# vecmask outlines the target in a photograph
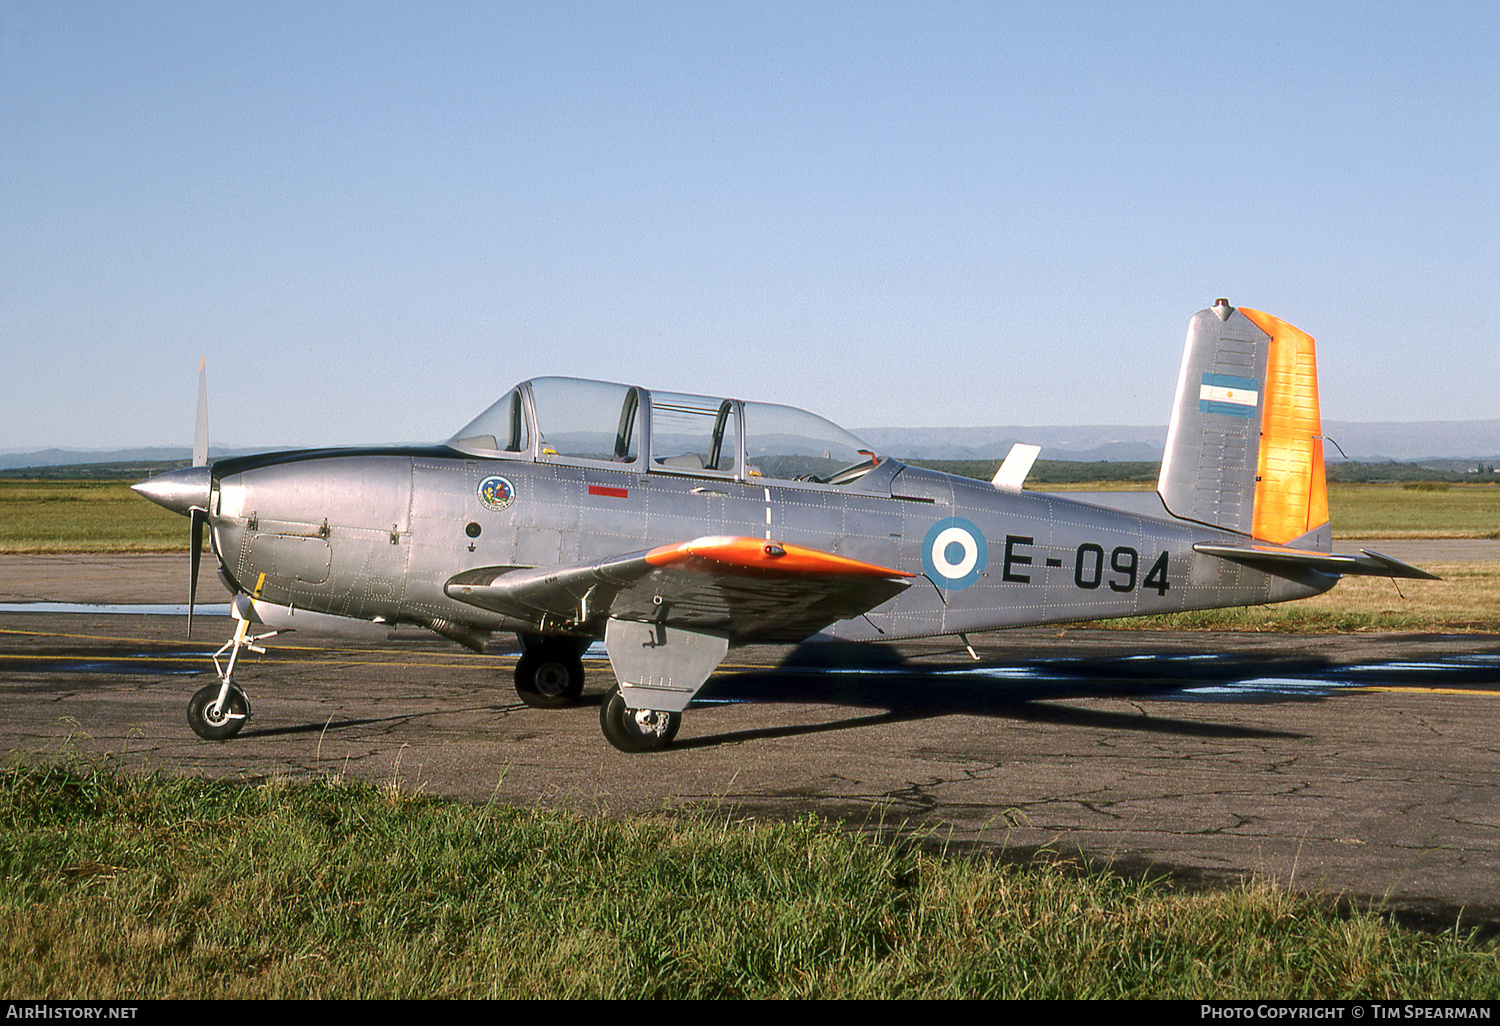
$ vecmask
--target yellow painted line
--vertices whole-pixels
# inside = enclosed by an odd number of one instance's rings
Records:
[[[0,662],[11,661],[76,663],[81,661],[96,662],[114,662],[143,661],[212,666],[212,660],[203,656],[160,656],[140,655],[118,656],[79,654],[50,654],[0,653]],[[347,667],[382,666],[417,668],[475,669],[474,664],[429,661],[395,660],[352,660],[329,658],[315,661],[322,665],[336,664]],[[249,665],[307,666],[310,661],[272,658],[257,658]],[[504,669],[506,657],[495,657],[497,668]]]
[[[388,660],[349,661],[333,659],[319,661],[323,666],[336,665],[340,668],[375,667],[414,668],[430,669],[437,668],[448,668],[461,670],[475,668],[473,664]],[[248,665],[262,666],[267,665],[308,666],[306,661],[267,659],[258,659]],[[242,661],[241,666],[247,665]],[[503,669],[501,665],[496,668]]]
[[[1359,691],[1373,692],[1423,694],[1460,695],[1476,695],[1494,697],[1500,697],[1500,690],[1405,686],[1370,686],[1358,688]]]
[[[175,646],[204,644],[205,646],[213,642],[197,642],[184,639],[180,641],[161,638],[144,638],[114,635],[106,635],[0,629],[0,635],[10,635],[26,637],[108,641],[144,645],[170,645]],[[381,648],[333,649],[322,646],[284,643],[268,639],[267,644],[270,648],[283,651],[331,652],[338,651],[359,654],[375,654],[388,650]],[[515,655],[498,655],[492,656],[480,653],[456,652],[448,654],[447,658],[491,659],[500,658],[515,658]],[[211,651],[205,647],[205,657]]]
[[[70,662],[89,661],[87,662],[124,661],[132,660],[141,661],[148,660],[153,663],[167,662],[172,663],[201,664],[209,661],[202,657],[176,656],[163,656],[155,657],[144,655],[137,655],[118,657],[83,654],[46,655],[18,653],[0,653],[0,660],[35,662],[39,661]]]
[[[12,654],[0,654],[0,665],[7,661],[73,663],[82,661],[97,662],[127,662],[131,660],[154,664],[166,663],[205,667],[205,673],[212,670],[212,660],[204,657],[163,656],[156,657],[144,656],[113,657],[64,654],[60,655]],[[331,658],[315,661],[316,665],[341,668],[378,667],[471,670],[476,668],[475,664],[432,661],[392,660],[345,660]],[[253,666],[308,666],[310,661],[269,658],[258,658],[247,664]],[[493,669],[503,670],[514,664],[506,661],[506,657],[497,657]]]
[[[187,642],[175,642],[156,638],[150,639],[123,637],[116,635],[97,635],[55,632],[26,631],[6,629],[0,629],[0,635],[11,635],[25,637],[47,637],[126,642],[130,642],[142,644],[181,644]]]
[[[201,644],[185,639],[179,641],[161,638],[144,638],[125,636],[6,629],[0,628],[0,635],[27,637],[107,641],[148,645],[170,645]],[[284,643],[269,638],[265,644],[272,651],[339,652],[355,655],[376,655],[390,650],[390,647],[362,648],[330,648],[314,645]],[[474,660],[519,659],[519,653],[490,654],[460,651],[447,654],[441,658]],[[720,664],[719,669],[772,669],[776,667],[756,663],[725,663]],[[590,655],[583,657],[586,662],[607,663],[607,655]],[[0,653],[0,659],[10,654]],[[205,658],[210,650],[205,648]],[[201,642],[206,646],[212,642]]]

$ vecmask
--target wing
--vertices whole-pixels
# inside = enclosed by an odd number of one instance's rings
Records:
[[[707,537],[567,567],[527,568],[482,568],[461,573],[448,580],[444,591],[456,600],[534,623],[551,622],[596,633],[607,618],[726,633],[731,641],[799,641],[837,621],[864,613],[902,592],[914,575],[811,548],[746,537]]]

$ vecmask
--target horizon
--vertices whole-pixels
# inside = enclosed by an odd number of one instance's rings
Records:
[[[915,427],[889,426],[850,429],[855,435],[870,442],[883,435],[889,440],[880,445],[930,449],[1001,445],[1015,440],[1043,444],[1043,458],[1063,458],[1048,453],[1094,453],[1109,446],[1132,447],[1163,445],[1168,425],[1114,425],[1108,424],[998,425]],[[1369,459],[1408,462],[1419,460],[1486,460],[1500,458],[1500,418],[1403,422],[1389,421],[1324,421],[1325,431],[1356,432],[1348,447],[1359,451],[1353,460]],[[1449,446],[1448,451],[1406,451],[1398,455],[1369,451],[1371,446],[1383,443],[1370,441],[1370,436],[1424,430],[1449,434],[1464,426],[1480,426],[1496,435],[1493,443],[1475,442],[1476,449],[1460,451]],[[0,459],[56,453],[68,455],[105,455],[138,452],[171,452],[174,460],[192,452],[191,444],[170,442],[157,445],[89,447],[46,446],[42,447],[0,447]],[[339,444],[295,443],[288,445],[262,445],[212,442],[209,450],[222,456],[272,451],[345,447]],[[357,447],[441,445],[444,439],[386,439],[357,442]],[[1395,443],[1395,448],[1408,450],[1422,444],[1408,437]],[[1051,433],[1067,433],[1081,436],[1072,443],[1045,436]],[[969,458],[909,455],[897,458],[932,459]],[[1123,434],[1124,438],[1109,437],[1110,433]],[[1484,445],[1491,444],[1494,451],[1485,451]]]

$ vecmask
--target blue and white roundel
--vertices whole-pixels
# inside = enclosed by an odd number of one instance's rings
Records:
[[[923,545],[923,564],[928,577],[940,587],[949,590],[961,590],[973,584],[986,569],[988,554],[987,542],[977,526],[964,518],[949,518],[936,522],[927,532]]]

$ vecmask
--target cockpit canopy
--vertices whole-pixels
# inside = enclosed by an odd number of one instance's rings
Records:
[[[823,418],[789,406],[689,394],[651,391],[636,386],[564,377],[544,377],[521,383],[461,430],[446,444],[470,455],[581,465],[605,465],[616,469],[752,480],[768,479],[840,486],[857,481],[882,461],[864,442]]]

